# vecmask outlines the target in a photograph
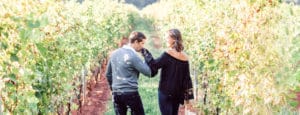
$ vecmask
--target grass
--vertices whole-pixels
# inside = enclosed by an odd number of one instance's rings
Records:
[[[153,78],[149,78],[142,75],[141,75],[139,79],[139,92],[141,97],[145,112],[146,115],[148,114],[151,115],[158,115],[160,114],[158,102],[158,95],[157,90],[159,78],[158,74],[157,76]],[[111,100],[108,105],[108,108],[105,114],[106,115],[115,115],[113,105]]]

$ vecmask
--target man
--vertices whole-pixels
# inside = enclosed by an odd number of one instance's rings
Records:
[[[126,115],[128,106],[131,110],[131,115],[145,115],[144,110],[142,102],[138,92],[138,77],[140,72],[147,76],[151,76],[151,70],[148,65],[141,60],[136,53],[140,52],[143,48],[146,38],[144,34],[140,32],[135,32],[135,31],[130,34],[129,38],[129,44],[123,46],[123,47],[116,50],[111,54],[110,59],[107,66],[106,76],[113,94],[113,102],[116,115]]]

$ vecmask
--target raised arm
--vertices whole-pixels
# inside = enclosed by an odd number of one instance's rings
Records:
[[[147,64],[150,66],[151,70],[151,75],[152,77],[156,75],[158,73],[158,69],[159,69],[163,66],[164,66],[165,61],[164,58],[165,57],[163,53],[159,58],[155,59],[154,59],[152,55],[147,49],[143,48],[142,50],[142,54]]]
[[[151,70],[147,64],[142,61],[139,57],[135,56],[134,57],[132,61],[132,63],[135,69],[136,69],[143,74],[147,76],[152,77],[151,74]]]

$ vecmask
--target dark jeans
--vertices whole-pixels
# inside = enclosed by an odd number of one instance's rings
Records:
[[[128,107],[131,111],[131,115],[145,115],[143,105],[140,96],[138,92],[125,92],[121,93],[117,92],[113,92],[113,102],[115,110],[115,114],[118,115],[126,115]]]
[[[178,115],[179,103],[179,102],[174,99],[175,98],[170,95],[165,94],[160,91],[158,91],[159,103],[160,110],[162,115]]]

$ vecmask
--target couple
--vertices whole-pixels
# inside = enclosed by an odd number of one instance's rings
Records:
[[[143,48],[146,38],[144,34],[140,32],[132,32],[129,37],[129,44],[126,45],[116,50],[112,53],[109,61],[107,67],[106,76],[112,91],[113,98],[113,102],[116,115],[126,115],[127,111],[127,107],[131,109],[131,115],[145,115],[144,110],[142,102],[138,92],[138,82],[139,72],[147,76],[151,77],[155,76],[160,68],[162,69],[161,72],[158,93],[160,110],[162,115],[177,115],[178,113],[179,104],[183,104],[185,100],[193,99],[192,84],[190,76],[188,58],[186,54],[182,52],[183,49],[181,33],[178,29],[172,29],[167,32],[167,44],[169,49],[162,54],[158,59],[154,59],[151,54],[147,49]],[[142,53],[146,63],[139,58],[137,54],[138,52]]]

